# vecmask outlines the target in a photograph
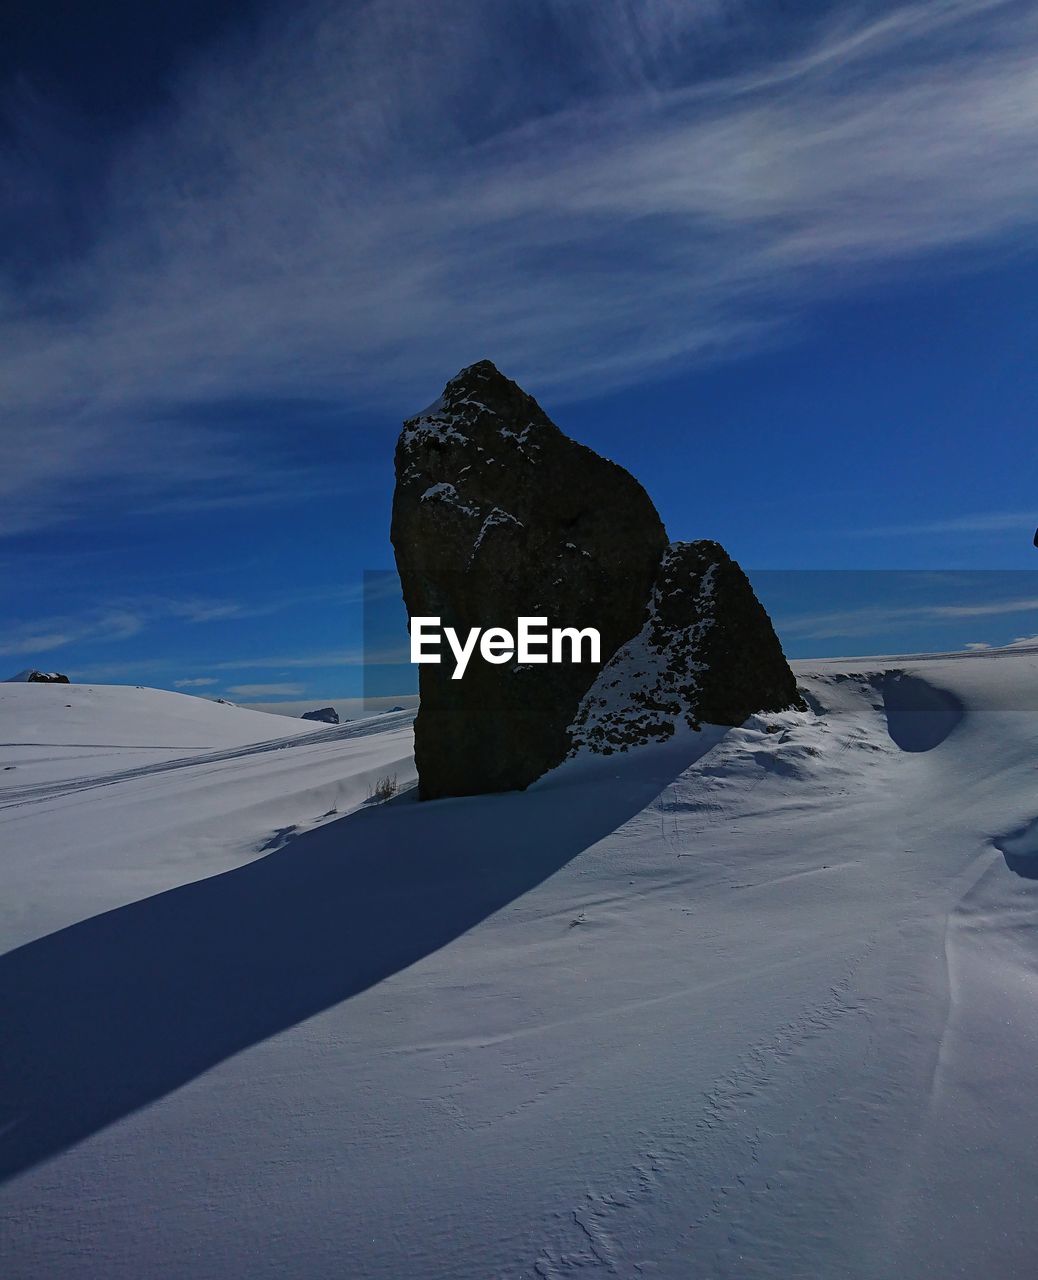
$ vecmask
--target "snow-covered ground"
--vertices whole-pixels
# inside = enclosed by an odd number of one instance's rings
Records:
[[[798,664],[813,710],[769,716],[624,756],[570,762],[525,793],[417,804],[408,713],[327,729],[148,689],[0,684],[0,1273],[7,1277],[469,1279],[592,1276],[698,1278],[1029,1277],[1038,1273],[1038,778],[1038,651],[1019,649],[965,656]],[[375,780],[393,773],[406,790],[387,805],[366,802]]]

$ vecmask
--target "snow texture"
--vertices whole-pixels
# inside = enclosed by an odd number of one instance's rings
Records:
[[[362,1278],[366,1280],[572,1280],[576,1276],[668,1280],[901,1280],[961,1276],[1014,1280],[1034,1274],[1038,1250],[1038,1123],[1033,1086],[1038,1044],[1038,651],[1024,648],[956,656],[796,664],[812,710],[756,716],[735,729],[678,727],[670,741],[627,754],[571,760],[523,793],[415,804],[409,713],[325,729],[177,695],[130,688],[5,686],[0,694],[0,1174],[0,1270],[7,1280]],[[395,773],[404,793],[381,805],[367,799],[378,779]]]

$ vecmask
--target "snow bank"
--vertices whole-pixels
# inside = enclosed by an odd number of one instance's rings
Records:
[[[2,899],[0,1122],[5,1277],[163,1277],[568,1278],[579,1274],[761,1280],[815,1275],[852,1280],[978,1275],[1008,1280],[1031,1274],[1038,1251],[1038,1127],[1031,1096],[1038,1039],[1038,882],[1026,870],[1035,863],[1038,654],[795,664],[812,709],[753,717],[739,728],[683,732],[631,755],[570,761],[523,793],[415,804],[409,792],[378,807],[365,803],[370,778],[395,770],[409,784],[409,715],[312,733],[278,720],[289,735],[138,771],[136,748],[126,748],[119,777],[81,757],[78,776],[0,803]],[[103,695],[113,723],[94,732],[109,753],[128,731],[127,691]],[[206,707],[190,741],[204,745],[209,717],[234,711]],[[8,715],[2,741],[37,739]]]

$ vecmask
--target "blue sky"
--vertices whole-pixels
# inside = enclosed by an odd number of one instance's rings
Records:
[[[4,6],[0,39],[0,668],[54,667],[82,680],[147,683],[263,703],[353,697],[361,692],[363,570],[388,568],[393,442],[401,419],[430,401],[456,369],[487,356],[538,397],[562,428],[630,468],[651,492],[673,537],[716,537],[753,573],[791,656],[1001,644],[1038,632],[1034,415],[1038,397],[1038,11],[1014,0],[811,5],[690,0],[367,0],[366,4],[184,3],[171,6],[16,2]],[[906,615],[904,576],[778,579],[763,570],[934,570]]]

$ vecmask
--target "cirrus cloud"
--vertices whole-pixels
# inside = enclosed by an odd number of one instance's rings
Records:
[[[401,415],[425,400],[454,368],[486,354],[555,402],[777,340],[808,304],[910,264],[1033,247],[1038,210],[1038,13],[1019,0],[931,0],[861,9],[838,6],[795,21],[763,4],[656,0],[505,0],[491,7],[464,0],[375,0],[274,13],[263,39],[218,49],[184,73],[173,108],[113,142],[78,252],[55,266],[18,264],[0,287],[0,385],[4,406],[0,534],[73,517],[102,490],[107,501],[267,502],[287,484],[302,492],[317,469],[288,468],[279,444],[252,424],[200,420],[200,407],[276,397]],[[16,147],[0,155],[0,180],[21,193],[18,217],[61,198]]]
[[[258,698],[274,696],[290,696],[303,694],[306,690],[306,685],[295,683],[273,683],[269,684],[251,684],[233,685],[228,687],[228,692],[237,696],[253,698]]]

